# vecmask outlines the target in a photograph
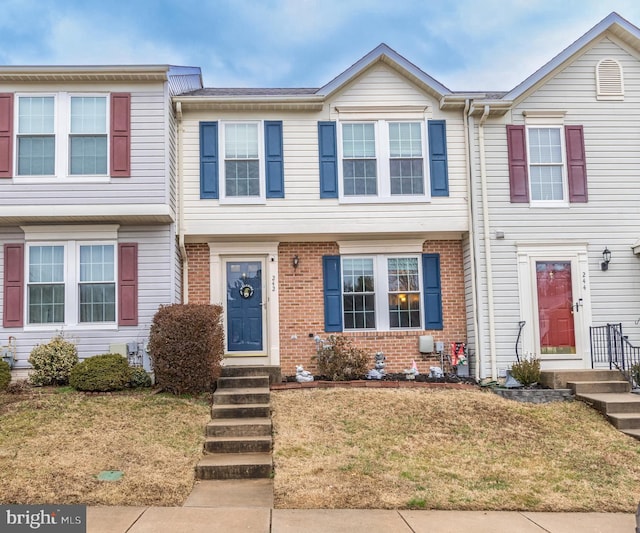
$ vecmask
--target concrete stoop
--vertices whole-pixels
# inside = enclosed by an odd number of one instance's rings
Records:
[[[568,388],[572,389],[577,399],[586,403],[603,414],[612,425],[623,433],[640,440],[640,395],[632,394],[630,384],[618,370],[556,370],[554,371],[542,371],[541,376],[541,383],[552,388]]]
[[[218,381],[212,408],[212,418],[205,428],[206,437],[204,447],[205,455],[196,467],[196,479],[201,480],[233,480],[271,478],[273,465],[271,452],[272,446],[270,408],[270,382],[279,380],[279,367],[224,367],[221,376]]]

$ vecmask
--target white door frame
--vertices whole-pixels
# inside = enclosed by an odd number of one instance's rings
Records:
[[[279,348],[278,255],[278,242],[210,242],[210,287],[211,303],[222,305],[225,310],[224,317],[225,337],[226,335],[226,262],[231,261],[262,261],[263,267],[263,352],[237,355],[239,352],[225,353],[227,364],[240,365],[280,365]]]
[[[591,368],[589,330],[592,320],[591,302],[589,285],[588,252],[586,243],[525,243],[517,245],[517,257],[521,320],[526,322],[522,336],[522,354],[535,354],[541,359],[543,369],[578,368]],[[541,355],[540,344],[536,268],[536,261],[570,262],[571,266],[573,303],[579,303],[578,310],[574,312],[576,354],[563,354]]]

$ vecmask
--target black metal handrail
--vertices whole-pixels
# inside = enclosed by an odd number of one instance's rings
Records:
[[[633,346],[625,335],[623,335],[621,322],[616,324],[608,324],[601,326],[590,327],[592,368],[598,363],[607,363],[610,369],[616,368],[621,372],[633,387],[640,387],[640,347]]]

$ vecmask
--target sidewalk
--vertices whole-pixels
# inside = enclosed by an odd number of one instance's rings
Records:
[[[88,533],[233,533],[243,531],[255,533],[426,533],[454,533],[459,532],[490,533],[634,533],[636,525],[635,514],[502,512],[350,510],[297,510],[231,507],[225,508],[197,507],[89,507],[87,511]]]

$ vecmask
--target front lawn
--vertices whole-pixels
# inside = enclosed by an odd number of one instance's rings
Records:
[[[483,391],[439,391],[427,389],[310,389],[272,392],[274,429],[275,499],[278,508],[354,508],[635,512],[640,498],[640,442],[618,432],[596,412],[580,402],[533,405],[514,402]]]
[[[181,505],[192,489],[194,478],[194,467],[201,456],[204,437],[204,426],[210,417],[209,402],[134,391],[101,395],[87,395],[64,388],[35,389],[24,395],[0,394],[0,502],[7,504],[51,503],[64,504],[115,505]],[[124,475],[119,481],[100,481],[97,476],[103,471],[122,471]]]

